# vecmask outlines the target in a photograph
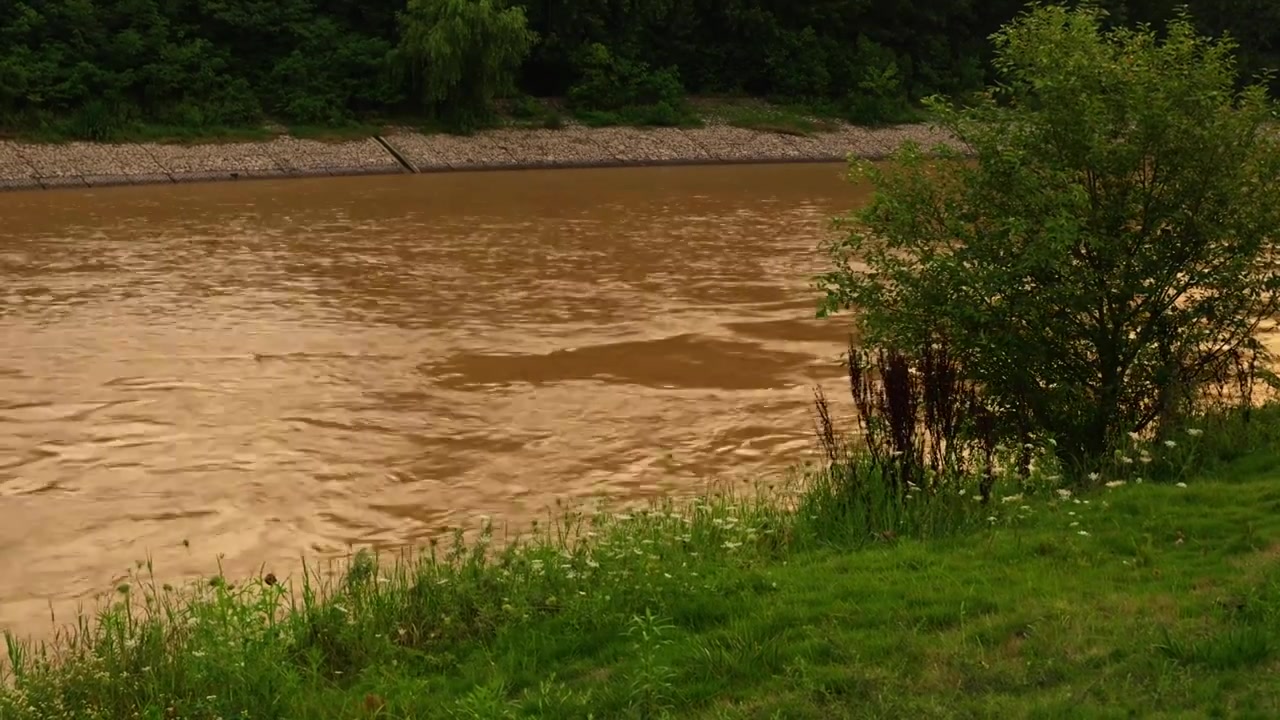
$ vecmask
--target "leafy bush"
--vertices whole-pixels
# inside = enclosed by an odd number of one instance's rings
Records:
[[[1231,43],[1201,38],[1185,15],[1170,23],[1162,40],[1150,28],[1102,30],[1099,11],[1047,6],[1022,16],[995,37],[1002,86],[971,108],[932,102],[942,125],[977,155],[977,163],[928,163],[918,147],[905,147],[892,168],[862,167],[877,188],[873,203],[856,217],[848,235],[830,246],[835,268],[818,282],[827,294],[824,312],[857,307],[859,328],[868,343],[911,350],[945,338],[970,378],[980,386],[998,415],[1002,439],[1016,439],[1030,430],[1048,432],[1073,461],[1101,458],[1115,439],[1173,418],[1208,377],[1229,373],[1242,355],[1261,351],[1253,337],[1259,320],[1275,313],[1280,302],[1280,269],[1276,230],[1280,225],[1280,140],[1266,129],[1272,109],[1262,84],[1237,90]]]
[[[410,0],[407,9],[401,16],[400,57],[425,106],[439,117],[462,129],[473,127],[492,113],[491,104],[497,96],[514,90],[516,77],[537,36],[528,29],[523,8],[502,8],[496,0]]]
[[[511,104],[509,111],[512,116],[519,119],[534,119],[542,117],[545,113],[545,107],[534,98],[526,95],[522,95],[514,100]]]
[[[858,50],[855,63],[856,88],[846,98],[846,118],[856,124],[875,125],[912,120],[912,109],[908,101],[899,66],[893,53],[861,35],[857,42]]]
[[[397,106],[403,101],[403,92],[385,66],[394,45],[384,40],[349,33],[330,19],[322,18],[303,29],[297,48],[274,64],[267,82],[273,112],[283,120],[318,125],[338,125],[351,121],[357,110],[373,111]]]
[[[765,53],[765,64],[774,92],[778,97],[789,100],[810,100],[829,96],[832,78],[827,66],[827,58],[817,33],[812,27],[805,27],[801,32],[782,31]]]
[[[621,121],[636,124],[661,125],[679,125],[688,113],[684,90],[676,68],[652,69],[647,63],[633,61],[616,55],[603,45],[594,43],[585,50],[579,64],[581,79],[569,90],[568,97],[571,106],[576,110],[598,120],[601,116],[592,113],[609,113]]]

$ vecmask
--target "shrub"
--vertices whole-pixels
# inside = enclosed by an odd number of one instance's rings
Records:
[[[1001,438],[1015,438],[1029,429],[1051,433],[1068,458],[1085,461],[1100,457],[1116,438],[1166,419],[1203,379],[1228,370],[1242,354],[1261,351],[1253,336],[1260,320],[1276,312],[1280,282],[1276,237],[1280,222],[1280,141],[1267,129],[1271,106],[1261,83],[1237,90],[1231,42],[1199,38],[1185,15],[1170,23],[1162,40],[1150,28],[1101,30],[1099,11],[1048,6],[1026,13],[994,36],[1002,84],[972,107],[958,108],[933,99],[941,124],[976,155],[976,162],[927,163],[919,147],[906,145],[888,170],[861,165],[877,189],[872,204],[854,218],[848,235],[829,245],[835,268],[818,280],[826,295],[823,314],[853,307],[867,343],[910,349],[944,338],[998,415]]]
[[[645,63],[633,61],[616,55],[603,45],[594,44],[587,47],[579,62],[581,78],[569,91],[568,98],[571,106],[577,111],[585,114],[602,112],[616,114],[619,119],[638,124],[671,125],[679,124],[683,117],[688,114],[683,87],[676,68],[653,69]]]
[[[811,26],[799,32],[780,32],[778,38],[765,52],[764,62],[775,93],[781,98],[792,100],[808,100],[828,96],[831,84],[831,75],[826,64],[827,59],[818,35]]]
[[[904,87],[900,68],[893,53],[874,42],[859,36],[854,72],[857,78],[856,89],[850,92],[846,99],[845,118],[854,123],[869,125],[874,125],[911,120],[913,115]]]
[[[523,8],[503,8],[497,0],[409,0],[406,10],[400,17],[401,35],[396,61],[409,72],[425,106],[440,118],[460,129],[473,127],[491,115],[493,99],[512,90],[521,65],[530,52],[536,35],[528,29]]]

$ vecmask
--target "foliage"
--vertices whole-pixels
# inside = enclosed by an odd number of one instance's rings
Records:
[[[595,43],[585,48],[578,64],[582,74],[578,82],[568,89],[568,99],[573,109],[586,113],[600,112],[613,113],[624,119],[640,124],[669,126],[679,124],[688,113],[684,89],[681,84],[678,71],[674,68],[651,69],[646,63],[633,61],[616,55],[603,45]]]
[[[1171,21],[1162,41],[1149,28],[1101,30],[1098,12],[1049,6],[1024,15],[995,36],[1001,85],[970,108],[933,102],[940,123],[977,154],[977,163],[928,163],[919,148],[906,147],[893,168],[862,167],[877,187],[875,199],[831,250],[836,268],[818,281],[826,293],[825,312],[856,306],[865,342],[912,351],[944,339],[999,415],[1001,438],[1017,440],[1029,432],[1048,432],[1072,460],[1097,459],[1113,439],[1172,416],[1207,378],[1229,371],[1260,348],[1253,338],[1259,322],[1276,311],[1280,288],[1276,230],[1280,225],[1280,144],[1269,129],[1270,103],[1261,84],[1236,92],[1232,44],[1201,39],[1186,16]]]
[[[896,58],[884,48],[860,35],[857,45],[858,51],[854,73],[857,80],[856,87],[850,91],[846,99],[846,117],[854,123],[875,125],[912,119],[912,112],[904,91],[902,74]]]
[[[514,91],[516,75],[537,36],[528,29],[523,9],[516,7],[503,9],[498,0],[410,0],[402,17],[399,50],[424,103],[436,115],[460,127],[473,127],[491,113],[494,97]]]
[[[521,93],[562,97],[578,86],[580,110],[612,121],[669,122],[683,110],[671,87],[699,95],[744,94],[823,108],[823,112],[871,124],[911,119],[910,104],[935,92],[957,97],[982,88],[989,68],[989,35],[1021,9],[1024,0],[870,3],[863,0],[800,0],[784,3],[761,0],[510,0],[510,12],[493,0],[392,0],[375,3],[341,0],[11,0],[0,14],[0,127],[44,134],[104,138],[136,136],[147,124],[197,130],[258,126],[266,116],[281,122],[337,126],[426,111],[479,115],[492,94],[504,94],[512,77]],[[1239,41],[1238,60],[1247,74],[1278,65],[1280,58],[1280,3],[1256,0],[1228,5],[1214,0],[1191,0],[1202,32],[1229,32]],[[1106,0],[1110,23],[1164,22],[1180,0]],[[597,80],[612,73],[640,86],[626,92],[662,96],[658,101],[615,103]],[[516,44],[461,33],[481,16],[499,24],[486,26]],[[526,55],[512,52],[522,45],[513,12],[523,11],[528,31],[536,35]],[[450,13],[458,22],[427,32],[434,12]],[[438,68],[423,64],[431,52],[445,52]],[[596,47],[608,48],[609,61],[601,66]],[[430,99],[443,91],[449,100]]]

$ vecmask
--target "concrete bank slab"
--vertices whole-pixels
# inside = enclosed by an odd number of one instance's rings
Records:
[[[511,167],[515,164],[515,160],[504,146],[485,133],[463,137],[402,132],[383,136],[384,140],[407,160],[417,172],[432,171]]]
[[[908,128],[897,127],[871,128],[848,127],[837,132],[825,134],[818,139],[823,146],[835,152],[842,158],[850,154],[869,159],[881,159],[889,156],[908,140],[916,141],[925,151],[931,150],[937,143],[944,143],[959,149],[958,144],[945,133],[936,128],[921,125]]]
[[[820,135],[802,136],[791,136],[790,141],[798,159],[815,162],[844,160],[847,152],[840,148],[841,143],[834,143],[825,134]]]
[[[235,180],[248,179],[248,171],[204,170],[195,170],[193,171],[171,172],[170,176],[175,183],[188,183]]]
[[[674,128],[637,129],[637,128],[598,128],[592,131],[593,139],[610,158],[621,164],[660,164],[706,162],[713,159],[709,153],[681,130]]]
[[[373,169],[379,172],[387,172],[387,168],[400,168],[399,163],[372,137],[361,140],[331,143],[293,138],[277,138],[263,146],[266,151],[279,167],[291,173],[299,173],[305,170],[323,170],[330,174],[334,174],[335,169]]]
[[[148,174],[132,175],[128,176],[131,183],[136,185],[157,184],[174,183],[173,179],[168,173],[159,172]]]
[[[264,178],[391,174],[417,172],[456,170],[823,161],[843,160],[849,153],[863,158],[883,158],[909,139],[929,149],[941,142],[960,147],[940,129],[923,124],[872,129],[847,126],[837,131],[805,137],[714,125],[697,129],[588,128],[577,126],[562,129],[496,130],[465,137],[423,134],[404,129],[382,137],[331,143],[283,137],[266,142],[193,145],[71,143],[48,145],[0,141],[0,189],[221,181]]]
[[[266,179],[286,177],[292,174],[282,168],[277,167],[264,170],[248,170],[242,173],[233,174],[234,179]]]
[[[33,177],[18,177],[10,178],[0,177],[0,191],[7,190],[33,190],[42,189],[43,186]]]
[[[102,176],[156,173],[163,171],[145,147],[137,145],[124,145],[73,142],[64,144],[24,147],[23,154],[33,167],[37,176],[43,178],[83,176]]]
[[[37,179],[43,188],[47,189],[62,188],[83,188],[88,186],[84,179],[79,176],[55,176],[51,177],[38,177]]]
[[[712,158],[726,162],[797,160],[803,159],[803,154],[792,140],[792,136],[774,133],[768,133],[727,126],[713,126],[683,131],[690,139],[705,150]]]
[[[134,178],[128,175],[112,174],[107,174],[103,175],[86,175],[81,178],[89,187],[102,187],[126,185],[134,184]]]
[[[178,180],[178,175],[188,176],[192,174],[211,174],[218,177],[226,177],[251,171],[280,170],[280,166],[263,146],[267,143],[228,143],[224,144],[196,145],[183,146],[152,144],[145,145],[162,169]]]
[[[393,164],[376,166],[344,167],[334,167],[328,169],[327,174],[333,176],[364,176],[379,175],[402,174],[409,173],[399,162]]]
[[[27,160],[21,151],[19,144],[9,141],[0,141],[0,180],[11,180],[16,182],[25,179],[33,179],[35,175],[34,167]]]
[[[602,147],[593,137],[594,132],[587,128],[569,128],[560,130],[537,129],[531,130],[497,130],[486,134],[496,143],[506,148],[514,163],[522,167],[590,166],[616,163],[616,158]]]
[[[332,173],[326,168],[307,168],[292,170],[288,173],[288,177],[301,178],[326,177],[332,176]]]

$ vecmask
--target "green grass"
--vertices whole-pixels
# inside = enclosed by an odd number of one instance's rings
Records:
[[[100,615],[45,651],[10,640],[17,683],[0,691],[0,718],[557,718],[1272,717],[1280,716],[1280,638],[1280,408],[1270,405],[1247,425],[1227,419],[1148,450],[1152,463],[1116,464],[1100,480],[1126,484],[1068,493],[1048,461],[1027,481],[1005,481],[989,507],[975,502],[965,480],[901,504],[879,502],[874,469],[855,462],[868,490],[846,496],[832,476],[819,476],[799,494],[789,485],[744,498],[721,495],[621,514],[582,508],[497,551],[490,531],[390,561],[359,553],[338,575],[310,574],[291,591],[257,578],[235,586],[219,576],[184,589],[157,588],[144,571]]]
[[[156,143],[189,145],[234,142],[260,142],[284,135],[327,142],[337,142],[366,138],[383,133],[384,125],[372,123],[353,123],[344,126],[278,125],[271,124],[251,127],[230,127],[214,126],[188,127],[154,124],[136,124],[117,130],[111,135],[110,143]],[[64,128],[45,127],[0,133],[2,137],[25,142],[54,144],[75,141],[80,139]]]
[[[773,103],[754,98],[690,98],[688,107],[673,111],[653,108],[633,108],[618,112],[581,111],[571,113],[559,99],[525,97],[499,103],[497,115],[471,130],[498,128],[559,129],[571,121],[591,127],[631,126],[640,127],[663,126],[698,128],[709,122],[721,122],[737,127],[765,132],[804,136],[835,130],[846,120],[837,109]],[[420,116],[398,116],[391,118],[373,117],[335,126],[267,123],[242,127],[205,126],[191,127],[149,123],[134,123],[111,131],[109,141],[122,143],[149,142],[176,144],[193,144],[268,140],[286,133],[295,137],[335,142],[365,138],[384,133],[391,124],[411,127],[433,134],[457,132],[441,122]],[[0,128],[0,138],[37,143],[63,143],[81,139],[74,123],[46,122],[40,125],[18,128]],[[923,114],[900,118],[904,121],[924,120]]]
[[[797,106],[773,104],[753,99],[716,99],[699,102],[698,111],[705,117],[723,122],[732,126],[756,131],[805,136],[837,130],[841,123],[835,118],[822,115],[811,109]]]
[[[132,143],[203,144],[225,142],[258,141],[269,140],[279,134],[267,127],[231,127],[213,126],[189,127],[153,124],[135,124],[118,130],[111,135],[111,142]],[[73,131],[61,126],[47,126],[12,130],[0,132],[0,137],[24,142],[54,144],[82,140]]]

